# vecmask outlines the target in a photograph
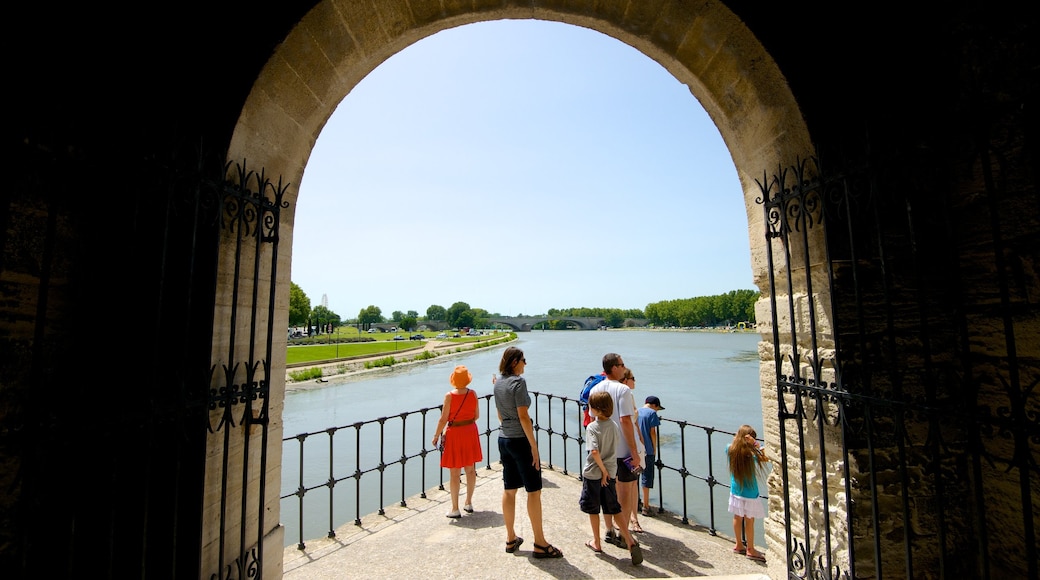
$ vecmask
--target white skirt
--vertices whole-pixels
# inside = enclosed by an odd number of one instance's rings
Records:
[[[757,519],[764,519],[765,515],[765,511],[763,501],[759,498],[754,499],[741,497],[730,494],[728,511],[736,516]]]

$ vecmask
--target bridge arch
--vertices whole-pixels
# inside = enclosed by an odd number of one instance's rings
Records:
[[[407,3],[346,3],[327,0],[317,3],[288,34],[266,64],[245,101],[228,149],[229,161],[244,161],[291,184],[286,191],[287,210],[282,215],[283,243],[279,246],[277,288],[282,297],[288,296],[294,211],[298,203],[298,185],[317,137],[339,103],[363,78],[388,58],[424,37],[461,25],[504,19],[536,19],[554,21],[595,30],[633,47],[660,64],[688,88],[715,123],[732,156],[744,194],[751,246],[753,274],[768,309],[767,278],[762,210],[755,202],[759,192],[755,182],[765,168],[775,168],[811,154],[810,136],[791,91],[771,57],[742,22],[724,5],[711,1],[693,4],[679,0],[635,4],[627,0],[583,0],[538,7],[507,2],[488,7],[481,3],[447,4],[439,0],[412,0]],[[271,413],[275,416],[267,454],[272,458],[280,458],[280,415],[284,393],[284,361],[274,357],[271,376]],[[230,350],[246,352],[250,340],[243,328],[232,328],[215,327],[211,360],[219,366]],[[224,261],[215,316],[225,315],[233,281],[229,262]],[[277,492],[267,502],[271,532],[270,547],[280,546]],[[275,319],[275,326],[286,326],[288,312],[255,305],[256,310]],[[219,464],[207,465],[207,490],[220,485]],[[216,550],[204,546],[204,569],[217,569]],[[815,305],[823,312],[829,312],[829,296],[820,295]],[[768,374],[763,371],[763,390],[769,393]],[[219,506],[205,505],[206,513],[216,513]],[[769,412],[765,412],[766,431],[770,431]],[[209,456],[220,456],[211,447]]]
[[[560,320],[566,322],[583,330],[595,330],[602,326],[605,321],[601,318],[575,317],[553,317],[543,316],[541,317],[497,317],[489,319],[489,323],[505,325],[516,331],[522,332],[531,330],[543,323],[555,320]]]

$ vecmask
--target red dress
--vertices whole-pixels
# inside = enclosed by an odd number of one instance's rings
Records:
[[[482,450],[480,442],[477,423],[473,422],[469,424],[460,426],[448,426],[445,438],[444,450],[441,455],[440,466],[446,468],[465,468],[483,460]],[[460,422],[471,420],[476,416],[478,399],[476,395],[471,389],[462,394],[451,392],[451,407],[448,413],[449,421]]]

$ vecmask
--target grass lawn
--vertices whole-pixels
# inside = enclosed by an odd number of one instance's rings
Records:
[[[295,346],[287,349],[287,364],[295,364],[313,361],[329,360],[346,357],[388,353],[405,350],[422,344],[421,341],[394,341],[390,340],[358,343],[344,343],[337,345],[331,344],[304,346]]]
[[[375,333],[366,335],[375,341],[345,343],[335,344],[293,346],[287,349],[287,364],[291,365],[315,361],[322,361],[357,356],[391,353],[421,346],[423,342],[410,340],[396,341],[392,340],[394,333]],[[460,344],[482,342],[499,338],[508,333],[502,332],[497,332],[489,336],[463,336],[459,338],[438,339]],[[412,334],[423,334],[429,339],[436,335],[436,332],[427,331],[423,333],[401,333],[403,337]],[[349,331],[341,334],[347,335]]]

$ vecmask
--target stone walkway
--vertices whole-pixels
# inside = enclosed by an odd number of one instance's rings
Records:
[[[646,533],[633,534],[641,544],[645,560],[641,566],[632,566],[628,551],[605,543],[603,553],[595,553],[584,544],[592,537],[589,519],[577,506],[581,485],[575,475],[546,470],[543,474],[543,515],[546,539],[565,553],[562,559],[535,559],[532,555],[533,539],[526,513],[526,497],[523,491],[518,492],[516,530],[525,540],[516,554],[504,553],[505,531],[502,521],[501,504],[502,486],[497,464],[491,469],[479,466],[474,502],[475,512],[456,520],[444,517],[450,506],[449,492],[436,489],[427,492],[427,498],[416,496],[407,500],[407,507],[392,506],[385,509],[385,515],[372,514],[363,518],[360,526],[349,523],[336,530],[336,537],[308,541],[302,552],[293,545],[284,550],[284,578],[294,580],[364,578],[417,578],[425,580],[446,578],[499,579],[522,578],[526,580],[572,578],[618,579],[625,578],[704,578],[752,580],[768,580],[768,566],[732,553],[732,539],[710,535],[704,527],[682,523],[677,517],[668,513],[639,519]]]

